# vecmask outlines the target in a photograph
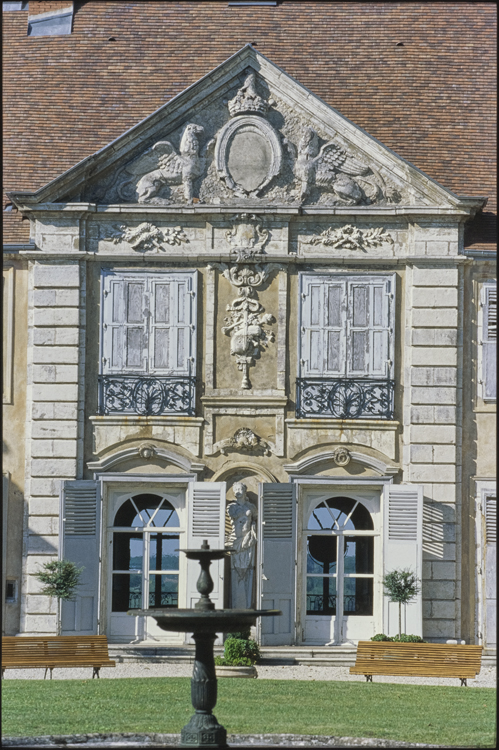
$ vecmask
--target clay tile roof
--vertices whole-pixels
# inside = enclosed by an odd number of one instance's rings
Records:
[[[495,240],[496,192],[495,164],[496,112],[496,4],[485,2],[359,2],[299,2],[282,0],[275,6],[228,7],[227,2],[75,2],[72,34],[63,36],[27,37],[27,11],[3,12],[4,40],[3,82],[4,96],[4,190],[36,190],[84,158],[106,145],[250,42],[269,59],[356,124],[456,194],[489,197],[485,212],[474,219],[466,234],[466,244],[476,249],[491,249]],[[28,223],[13,211],[4,223],[7,243],[28,242]],[[69,5],[65,2],[29,2],[29,15]]]

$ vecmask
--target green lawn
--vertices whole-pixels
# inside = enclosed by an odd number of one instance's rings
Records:
[[[229,733],[285,733],[385,738],[394,740],[474,747],[495,747],[496,690],[489,688],[446,687],[368,683],[267,680],[242,680],[225,678],[218,681],[219,695],[215,713]],[[190,678],[148,678],[144,679],[58,680],[3,680],[3,737],[56,734],[129,732],[148,733],[179,733],[193,712],[190,702]]]

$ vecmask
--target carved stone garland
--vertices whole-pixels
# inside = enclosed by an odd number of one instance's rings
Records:
[[[143,222],[135,228],[124,225],[111,225],[112,233],[102,238],[116,244],[122,241],[126,241],[135,251],[164,250],[166,244],[173,246],[182,244],[189,241],[181,226],[160,228],[150,222]]]
[[[267,326],[275,322],[274,316],[264,312],[264,308],[257,298],[256,288],[262,285],[277,266],[273,264],[263,264],[259,262],[262,249],[269,236],[269,231],[263,228],[259,219],[254,215],[242,214],[233,218],[238,220],[232,231],[226,233],[228,242],[233,246],[236,257],[234,265],[230,266],[221,263],[223,274],[238,291],[238,297],[226,307],[229,315],[225,317],[222,332],[231,337],[231,355],[235,356],[238,367],[243,373],[241,388],[246,390],[252,387],[249,378],[249,367],[255,364],[255,360],[263,349],[270,343],[274,342],[274,334]]]
[[[342,249],[352,250],[359,249],[366,252],[366,249],[380,246],[385,243],[393,244],[394,240],[382,227],[374,228],[365,231],[351,225],[347,225],[336,228],[329,227],[318,235],[313,236],[304,242],[308,244],[318,245],[321,244],[338,250]]]

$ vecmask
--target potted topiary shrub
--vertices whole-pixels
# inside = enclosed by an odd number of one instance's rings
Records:
[[[250,628],[241,632],[228,633],[224,645],[224,657],[216,656],[215,661],[216,671],[217,677],[249,677],[256,678],[258,675],[255,665],[260,657],[260,653],[258,645],[255,641],[250,638]]]
[[[391,602],[398,602],[399,606],[399,625],[398,640],[401,641],[402,631],[402,604],[406,604],[413,599],[414,599],[419,591],[418,579],[415,573],[409,569],[401,569],[399,570],[394,570],[384,576],[383,580],[383,584],[385,588],[385,595],[389,596]]]
[[[85,568],[78,568],[75,563],[67,560],[58,560],[44,563],[41,570],[34,574],[44,585],[40,593],[43,594],[56,597],[58,602],[57,634],[60,635],[61,626],[60,609],[60,602],[63,600],[70,601],[74,600],[74,592],[79,583],[82,572]]]

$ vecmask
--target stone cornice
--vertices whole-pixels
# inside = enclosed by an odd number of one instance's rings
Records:
[[[122,218],[124,214],[135,215],[159,216],[198,215],[208,217],[212,215],[230,215],[240,212],[255,211],[262,215],[297,216],[325,216],[346,217],[351,220],[355,217],[371,217],[402,216],[410,218],[425,216],[440,216],[471,217],[486,204],[487,199],[479,197],[467,199],[454,206],[350,206],[335,206],[265,205],[265,202],[243,202],[239,204],[221,205],[211,205],[203,204],[185,205],[181,204],[162,206],[139,204],[123,204],[101,205],[90,203],[39,203],[29,200],[30,196],[25,195],[18,205],[20,213],[35,215],[49,213],[62,213],[82,217],[86,215],[118,215]]]

